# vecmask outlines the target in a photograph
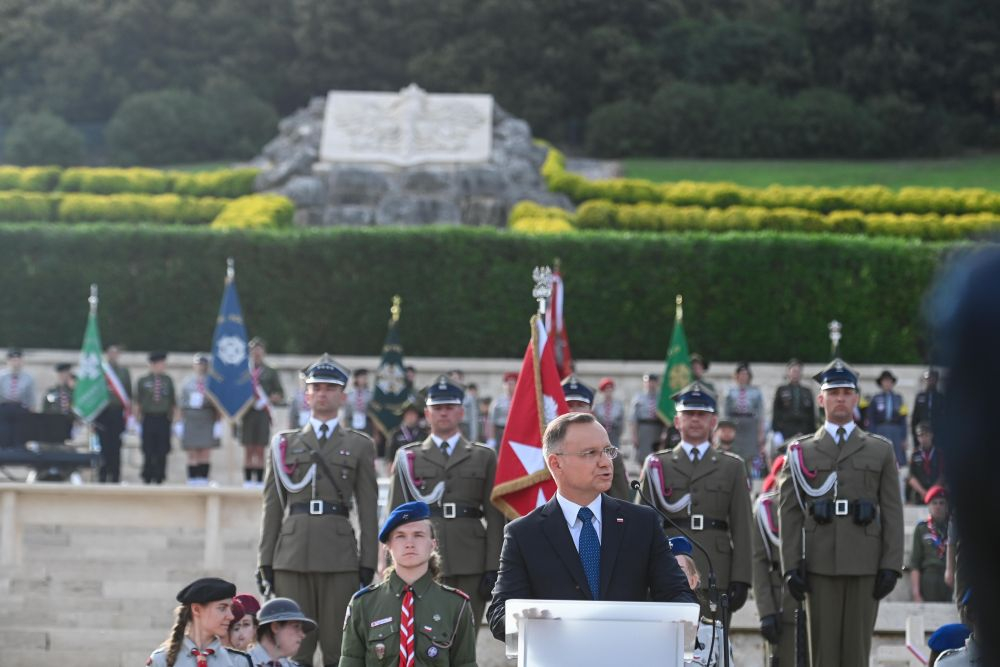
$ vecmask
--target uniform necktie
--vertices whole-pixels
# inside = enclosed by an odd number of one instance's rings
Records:
[[[214,649],[208,648],[202,653],[198,648],[192,648],[191,653],[196,659],[197,667],[207,667],[208,661],[208,656],[214,655]]]
[[[838,427],[837,432],[837,442],[838,446],[843,445],[846,440],[846,429],[843,427]]]
[[[600,572],[600,543],[592,521],[594,514],[588,507],[581,507],[578,512],[578,518],[582,523],[582,528],[579,540],[579,554],[594,600],[599,599]]]
[[[320,425],[320,435],[319,439],[321,444],[325,443],[329,437],[329,426],[325,422]]]
[[[449,444],[447,440],[443,440],[440,444],[440,449],[443,455],[447,459],[450,455],[449,448]]]
[[[692,446],[691,455],[691,459],[693,464],[697,464],[700,459],[700,452],[698,448]]]
[[[401,609],[400,636],[400,650],[399,667],[413,667],[415,659],[414,615],[413,602],[413,590],[411,586],[406,586]]]

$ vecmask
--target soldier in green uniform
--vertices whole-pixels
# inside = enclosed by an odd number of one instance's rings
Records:
[[[885,438],[865,432],[854,423],[854,412],[859,400],[857,374],[838,358],[813,378],[822,385],[818,403],[825,409],[825,423],[818,431],[791,442],[780,480],[780,513],[782,565],[789,591],[798,601],[805,601],[808,618],[809,644],[814,667],[867,667],[879,601],[892,591],[901,573],[903,558],[903,512],[893,445]]]
[[[751,509],[745,465],[739,456],[713,449],[709,441],[716,422],[716,399],[700,382],[694,382],[672,396],[677,410],[674,423],[682,438],[682,442],[671,450],[655,452],[645,459],[640,477],[641,491],[655,502],[674,522],[692,533],[711,554],[719,589],[729,593],[731,613],[745,605],[752,578],[751,553]],[[698,550],[694,555],[699,571],[709,573],[708,561]],[[708,594],[702,594],[703,615],[709,616]],[[665,533],[672,538],[679,534],[672,526],[665,525]],[[708,582],[702,582],[703,593]]]
[[[797,435],[811,433],[816,429],[815,401],[811,391],[801,384],[802,364],[798,359],[792,358],[788,363],[786,369],[787,383],[778,387],[773,400],[772,421],[775,447],[780,447],[786,441]]]
[[[393,481],[387,507],[394,508],[408,501],[418,500],[429,504],[442,558],[442,582],[470,593],[472,610],[478,627],[497,577],[504,522],[502,514],[490,501],[494,481],[497,459],[495,451],[486,445],[470,442],[461,436],[460,427],[463,411],[464,389],[443,375],[426,388],[425,416],[432,432],[424,441],[401,447],[394,461]]]
[[[767,642],[766,649],[769,657],[777,657],[777,665],[792,667],[795,663],[795,610],[798,604],[788,593],[783,582],[780,558],[779,499],[777,484],[778,475],[784,461],[784,455],[778,455],[772,465],[771,473],[764,481],[761,492],[753,506],[753,526],[751,530],[753,545],[753,584],[754,598],[760,619],[761,633]]]
[[[909,565],[913,602],[951,602],[953,591],[945,582],[945,561],[949,519],[948,513],[947,494],[943,486],[934,485],[928,490],[923,501],[928,507],[930,516],[915,527]]]
[[[44,395],[41,407],[41,412],[47,414],[53,414],[72,415],[73,386],[74,382],[70,363],[60,363],[55,366],[57,377],[57,383],[48,389]]]
[[[244,487],[260,487],[263,478],[265,455],[265,449],[270,439],[270,426],[273,420],[273,404],[283,402],[284,394],[277,372],[263,362],[267,344],[260,338],[256,337],[247,342],[250,354],[249,372],[253,389],[253,405],[246,412],[241,423],[240,440],[244,448]]]
[[[373,580],[377,557],[377,484],[374,465],[375,451],[371,437],[338,423],[338,414],[350,372],[325,355],[305,371],[306,393],[311,409],[310,421],[300,430],[279,432],[273,437],[268,452],[258,564],[258,583],[265,598],[272,593],[295,600],[307,616],[318,621],[319,632],[307,635],[295,660],[301,664],[312,665],[318,638],[325,665],[336,665],[339,658],[344,614],[353,593]],[[357,540],[349,516],[354,501],[361,538]]]
[[[166,352],[155,351],[149,354],[150,373],[138,378],[133,409],[137,422],[141,423],[141,437],[144,460],[142,471],[142,479],[147,484],[162,484],[165,479],[167,456],[170,450],[171,422],[177,409],[176,395],[173,381],[165,372]]]
[[[380,584],[364,588],[354,596],[347,611],[340,662],[340,667],[435,665],[465,667],[475,667],[477,624],[473,619],[469,596],[461,590],[437,582],[438,570],[434,525],[430,519],[432,510],[426,503],[415,501],[401,504],[390,514],[379,535],[379,540],[385,544],[394,564]]]
[[[567,405],[571,412],[582,412],[593,414],[594,390],[578,380],[575,375],[571,375],[566,378],[561,383]],[[617,456],[612,459],[613,469],[612,485],[607,493],[612,497],[629,502],[633,499],[634,493],[630,488],[622,456]]]

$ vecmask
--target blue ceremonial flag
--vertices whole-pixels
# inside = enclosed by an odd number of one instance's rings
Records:
[[[235,273],[233,260],[229,258],[224,290],[212,343],[212,365],[207,385],[206,392],[219,409],[230,419],[238,419],[253,401],[253,387],[249,368],[246,330],[235,283]]]

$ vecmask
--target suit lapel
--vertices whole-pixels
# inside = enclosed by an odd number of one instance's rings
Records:
[[[623,535],[625,528],[624,523],[621,519],[620,502],[605,494],[602,499],[602,511],[601,562],[600,599],[606,599],[612,573],[613,573],[618,552],[623,542]]]
[[[694,465],[682,446],[678,444],[672,451],[671,458],[676,469],[687,478],[690,480],[694,473]]]
[[[821,427],[816,434],[815,440],[817,444],[816,449],[825,459],[829,459],[831,464],[836,462],[840,453],[840,448],[825,428]]]
[[[428,436],[420,446],[424,453],[424,458],[429,461],[442,468],[446,467],[446,461],[444,456],[440,449],[436,444],[432,437]]]
[[[316,451],[319,451],[320,447],[318,436],[314,431],[311,422],[305,425],[302,430],[301,436],[309,446]]]
[[[692,482],[714,472],[718,467],[718,452],[709,447],[703,459],[696,465],[689,463],[692,467],[692,473],[691,480]]]
[[[460,436],[460,437],[456,443],[454,449],[451,453],[446,462],[446,468],[449,469],[461,462],[470,457],[470,444],[465,438]],[[442,457],[443,459],[443,454],[438,450]]]
[[[567,524],[565,516],[554,495],[544,508],[543,531],[557,555],[563,562],[570,574],[581,590],[590,592],[590,587],[581,562],[579,554],[575,546]],[[603,546],[602,548],[602,562],[603,560]]]
[[[863,442],[860,429],[856,427],[841,448],[839,453],[838,462],[845,459],[854,454],[862,448]]]

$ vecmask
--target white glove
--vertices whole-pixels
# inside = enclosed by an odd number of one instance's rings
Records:
[[[175,436],[178,440],[182,440],[184,435],[184,421],[176,421],[173,426],[173,431]]]
[[[213,439],[220,440],[222,439],[224,430],[224,422],[220,420],[213,423],[212,435]]]
[[[491,448],[496,449],[497,443],[495,438],[489,438],[485,444]]]
[[[772,434],[772,442],[775,448],[780,447],[784,442],[784,438],[783,434],[779,431],[774,431]]]
[[[141,432],[141,427],[133,415],[130,414],[127,419],[126,424],[126,430],[131,432],[135,432],[137,433]]]

